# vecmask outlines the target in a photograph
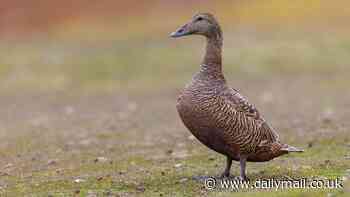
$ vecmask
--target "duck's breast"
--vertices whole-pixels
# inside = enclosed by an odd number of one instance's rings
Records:
[[[213,95],[205,89],[204,90],[197,87],[187,87],[181,94],[178,98],[177,107],[178,112],[181,119],[184,124],[197,139],[202,143],[208,147],[222,154],[229,155],[234,159],[238,160],[237,152],[234,152],[235,149],[226,143],[225,143],[223,131],[219,129],[212,119],[213,116],[205,109],[211,105],[211,102],[215,95]]]

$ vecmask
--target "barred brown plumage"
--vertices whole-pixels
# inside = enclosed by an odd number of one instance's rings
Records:
[[[245,168],[246,161],[259,162],[269,161],[274,158],[290,152],[302,152],[302,150],[296,148],[280,142],[278,134],[274,130],[263,118],[255,107],[235,89],[228,87],[222,71],[221,58],[222,42],[223,42],[221,29],[215,18],[211,14],[206,13],[195,15],[191,21],[170,35],[173,37],[178,37],[195,34],[205,36],[207,40],[206,52],[199,72],[194,75],[191,82],[187,85],[179,97],[177,104],[177,109],[182,120],[185,125],[197,139],[210,148],[219,153],[226,155],[227,159],[226,167],[222,176],[229,176],[232,160],[240,161],[240,177],[244,180],[246,179]]]

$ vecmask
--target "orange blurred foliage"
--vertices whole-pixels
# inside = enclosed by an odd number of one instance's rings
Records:
[[[169,25],[189,17],[196,12],[201,11],[207,11],[214,12],[226,24],[233,23],[241,25],[253,25],[259,27],[295,25],[306,24],[306,26],[324,26],[328,28],[335,25],[344,26],[350,18],[350,2],[345,0],[330,1],[312,0],[297,0],[293,1],[283,0],[243,0],[223,1],[195,0],[186,1],[156,0],[141,1],[133,0],[126,1],[118,0],[93,0],[89,1],[83,0],[63,0],[59,1],[47,0],[2,0],[0,7],[0,36],[23,37],[35,35],[36,33],[61,32],[70,32],[71,29],[78,28],[85,26],[103,26],[107,31],[111,30],[119,32],[125,31],[129,32],[136,29],[143,33],[142,29],[146,30],[151,23],[152,28],[161,29]],[[120,26],[127,24],[126,29]]]

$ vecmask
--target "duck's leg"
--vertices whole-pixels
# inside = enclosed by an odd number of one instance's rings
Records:
[[[232,158],[228,156],[226,156],[226,166],[224,171],[220,177],[221,178],[228,178],[230,175],[230,171],[232,164]]]
[[[246,166],[247,156],[245,156],[241,155],[240,158],[240,176],[241,180],[246,181],[248,181],[248,179],[246,175]]]

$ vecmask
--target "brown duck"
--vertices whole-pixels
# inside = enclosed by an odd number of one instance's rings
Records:
[[[235,89],[228,87],[222,71],[222,59],[221,54],[223,42],[223,37],[221,29],[217,21],[212,14],[202,13],[194,16],[192,20],[171,34],[174,38],[191,35],[200,35],[205,37],[207,42],[205,55],[203,61],[200,66],[200,71],[193,76],[192,80],[185,88],[178,99],[177,108],[180,117],[185,125],[197,139],[208,147],[219,153],[224,154],[227,158],[226,167],[221,177],[229,177],[232,160],[240,161],[240,179],[247,180],[245,171],[246,165],[246,161],[257,162],[264,162],[291,152],[302,152],[303,150],[281,143],[278,135],[274,130],[265,120],[256,108],[251,104]]]

